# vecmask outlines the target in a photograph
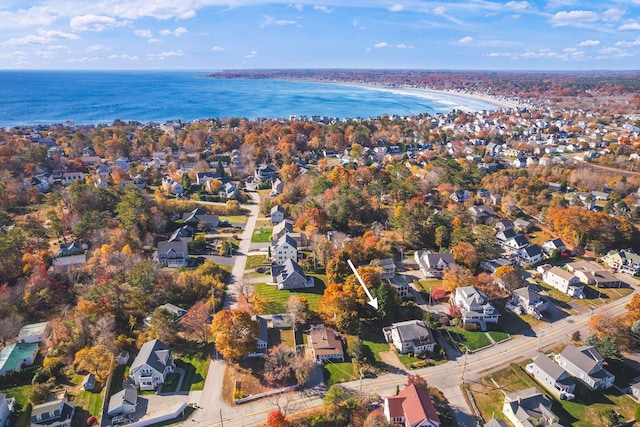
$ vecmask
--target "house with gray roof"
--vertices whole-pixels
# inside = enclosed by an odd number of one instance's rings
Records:
[[[184,240],[171,241],[159,242],[157,249],[153,256],[153,260],[158,263],[159,266],[163,267],[178,268],[187,266],[189,258],[188,245]]]
[[[476,206],[475,205],[468,208],[471,216],[476,223],[489,225],[495,223],[499,219],[497,214],[487,206],[483,205]]]
[[[298,246],[296,240],[289,234],[285,234],[273,243],[272,251],[272,255],[273,261],[279,264],[284,264],[287,259],[290,259],[297,262],[298,256]]]
[[[121,415],[134,413],[136,411],[137,401],[137,389],[129,387],[125,387],[124,389],[110,397],[107,414],[110,417]]]
[[[381,259],[378,259],[371,261],[371,266],[376,267],[380,269],[380,279],[389,279],[395,276],[396,268],[395,262],[394,262],[393,258],[385,258]]]
[[[538,319],[542,319],[542,312],[549,308],[549,302],[541,297],[538,291],[531,286],[525,286],[512,291],[512,297],[511,304],[516,307],[520,307],[521,311]]]
[[[489,303],[485,294],[473,286],[465,286],[457,288],[452,298],[452,304],[460,308],[462,317],[463,324],[470,323],[475,323],[479,324],[482,330],[486,330],[486,323],[498,323],[500,313]]]
[[[278,224],[283,221],[284,221],[285,217],[285,212],[284,208],[280,205],[275,205],[271,208],[270,213],[271,217],[271,222],[273,225]]]
[[[18,335],[18,341],[22,343],[40,343],[46,341],[49,337],[51,333],[51,328],[49,322],[41,322],[39,323],[29,324],[22,327]]]
[[[452,253],[433,253],[429,251],[419,251],[415,251],[414,258],[423,274],[428,278],[441,278],[443,274],[443,270],[447,267],[455,264],[455,263]]]
[[[604,368],[604,359],[595,347],[591,346],[582,346],[577,348],[569,344],[561,353],[555,356],[555,361],[570,374],[591,390],[603,390],[612,386],[616,377]]]
[[[503,420],[494,418],[491,418],[488,422],[484,424],[484,427],[508,427],[508,426]]]
[[[75,411],[75,403],[69,401],[65,398],[48,402],[33,406],[31,413],[31,426],[34,427],[40,426],[53,427],[70,427]]]
[[[214,214],[210,214],[199,207],[193,210],[194,211],[183,213],[183,222],[195,226],[199,226],[201,225],[205,228],[214,228],[218,227],[219,221],[219,216]]]
[[[576,275],[560,268],[556,266],[553,266],[542,273],[542,281],[550,285],[564,293],[568,294],[570,296],[580,298],[584,298],[584,294],[583,292],[584,286]]]
[[[502,411],[510,422],[517,427],[563,427],[558,423],[559,417],[551,411],[552,402],[536,388],[531,388],[506,394]]]
[[[256,315],[251,318],[258,323],[259,327],[259,335],[258,333],[256,348],[257,346],[257,352],[262,353],[266,353],[268,348],[268,323],[267,319],[261,316]]]
[[[303,270],[298,263],[290,258],[287,258],[283,264],[275,264],[271,266],[272,283],[275,283],[280,290],[284,289],[288,290],[295,289],[312,288],[315,284],[314,279],[306,276]]]
[[[574,393],[576,385],[574,381],[564,369],[557,364],[549,357],[540,351],[530,364],[526,365],[525,370],[548,389],[563,400],[571,400],[575,397]]]
[[[608,266],[615,269],[619,272],[631,275],[636,275],[640,274],[640,255],[636,254],[633,250],[629,249],[625,250],[611,251],[608,254],[602,257],[603,262]]]
[[[401,275],[397,275],[386,280],[393,288],[396,292],[400,298],[410,298],[411,296],[410,288],[409,283],[407,276]]]
[[[401,353],[410,353],[421,354],[427,352],[433,352],[436,343],[432,333],[424,321],[418,320],[411,320],[407,321],[394,323],[391,326],[383,328],[383,332],[387,341],[391,344]]]
[[[560,238],[555,238],[557,239],[552,239],[548,240],[543,243],[542,248],[543,252],[548,256],[552,255],[554,251],[558,250],[562,252],[566,250],[566,246]]]
[[[195,235],[195,230],[192,226],[188,225],[183,225],[183,226],[175,230],[170,237],[168,241],[171,242],[181,240],[187,242],[187,243],[192,242]]]
[[[159,385],[163,384],[168,374],[174,372],[175,366],[171,350],[166,344],[157,339],[144,343],[131,366],[129,374],[133,379],[136,386],[143,390],[155,390]]]
[[[285,219],[274,226],[272,230],[271,240],[276,241],[281,238],[285,234],[293,232],[293,223],[291,220]]]

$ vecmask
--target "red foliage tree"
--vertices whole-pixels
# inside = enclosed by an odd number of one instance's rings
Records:
[[[270,412],[267,418],[267,427],[289,427],[291,424],[286,418],[284,414],[279,410],[275,410]]]

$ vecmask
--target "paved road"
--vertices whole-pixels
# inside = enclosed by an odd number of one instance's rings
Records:
[[[227,289],[223,307],[226,309],[235,308],[241,284],[242,284],[248,255],[250,250],[251,240],[256,224],[259,213],[259,195],[253,191],[250,194],[256,204],[242,206],[249,210],[249,216],[245,227],[241,235],[237,254],[235,257],[230,280]]]

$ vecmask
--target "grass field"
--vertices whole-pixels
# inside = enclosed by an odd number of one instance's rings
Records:
[[[265,243],[270,242],[271,237],[273,228],[271,227],[261,227],[255,229],[251,239],[251,242],[256,243]]]
[[[326,362],[323,367],[323,370],[326,384],[330,386],[341,382],[349,381],[355,378],[353,370],[353,365],[350,361],[348,362]]]
[[[31,388],[30,384],[11,388],[9,389],[0,390],[1,393],[5,393],[7,397],[11,397],[15,398],[16,402],[15,414],[10,419],[15,420],[15,424],[13,423],[9,424],[18,427],[28,427],[31,423],[30,421],[31,405],[28,398],[28,393]]]
[[[226,215],[224,216],[220,216],[219,219],[221,221],[226,221],[230,223],[231,224],[246,224],[249,218],[245,215]]]
[[[263,283],[253,284],[255,293],[265,297],[268,301],[266,314],[277,314],[286,312],[286,308],[288,300],[291,295],[296,295],[306,297],[310,311],[317,311],[321,299],[325,288],[324,282],[315,277],[315,287],[297,290],[278,290],[276,286]]]
[[[175,350],[176,358],[176,366],[185,369],[185,376],[179,391],[186,392],[192,390],[202,390],[209,365],[209,356],[211,348],[207,347],[206,349],[200,350],[178,349]]]
[[[479,349],[490,345],[491,343],[489,339],[484,332],[478,331],[467,331],[461,328],[457,327],[446,327],[446,328],[454,339],[460,344],[466,347],[471,351]]]
[[[247,269],[251,269],[264,265],[267,261],[267,259],[265,255],[249,255],[247,258],[247,263],[245,268]]]
[[[504,400],[504,395],[502,391],[509,393],[535,386],[553,401],[552,410],[560,419],[560,424],[565,426],[580,427],[587,427],[597,425],[607,425],[600,413],[605,410],[613,409],[620,413],[625,419],[632,419],[635,403],[632,399],[613,388],[604,392],[593,392],[587,390],[579,384],[576,389],[576,399],[572,401],[561,401],[557,399],[533,379],[527,375],[521,366],[513,364],[507,368],[483,378],[479,382],[470,384],[471,391],[484,420],[489,420],[493,415],[497,418],[503,418],[502,407]]]
[[[508,339],[509,339],[509,335],[505,332],[499,331],[489,331],[487,332],[496,343],[504,341]]]

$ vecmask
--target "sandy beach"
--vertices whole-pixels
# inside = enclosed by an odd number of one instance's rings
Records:
[[[496,109],[501,109],[522,108],[523,105],[509,100],[497,98],[486,95],[455,91],[449,91],[437,90],[413,87],[391,87],[379,85],[351,82],[341,82],[333,81],[329,83],[350,87],[356,87],[364,89],[392,93],[400,95],[417,97],[430,100],[447,106],[451,110],[455,109],[467,112]]]

